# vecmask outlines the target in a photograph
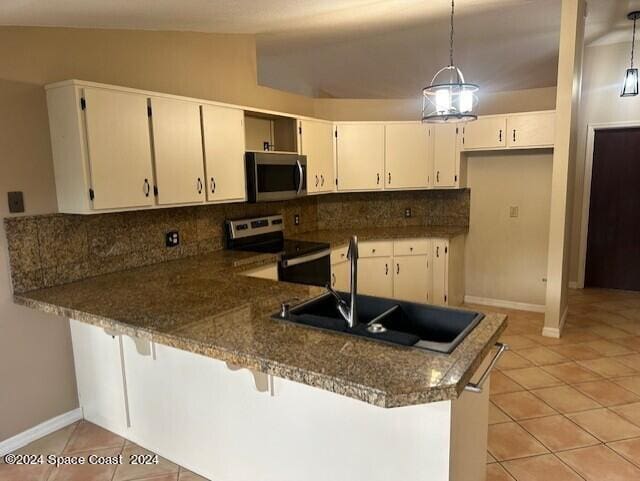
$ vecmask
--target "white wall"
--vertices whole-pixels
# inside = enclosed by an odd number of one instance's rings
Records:
[[[614,44],[591,46],[585,49],[582,102],[580,109],[574,196],[574,208],[572,230],[570,280],[574,282],[578,281],[578,274],[580,258],[580,242],[583,235],[581,224],[583,205],[584,180],[586,156],[587,134],[588,125],[598,123],[622,122],[635,121],[640,123],[640,96],[634,97],[620,98],[620,92],[625,72],[629,65],[630,42]]]
[[[497,300],[539,305],[544,305],[546,285],[542,280],[546,275],[551,190],[552,156],[550,150],[539,151],[468,154],[468,184],[471,190],[470,230],[466,240],[465,260],[466,280],[466,295]],[[510,217],[510,206],[518,206],[519,216],[515,218]]]

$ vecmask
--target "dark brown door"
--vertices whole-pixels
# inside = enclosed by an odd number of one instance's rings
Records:
[[[640,128],[623,129],[599,130],[595,132],[591,193],[589,216],[585,285],[589,287],[597,287],[640,291]]]

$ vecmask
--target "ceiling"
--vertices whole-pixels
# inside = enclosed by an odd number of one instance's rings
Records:
[[[256,34],[258,49],[259,81],[264,85],[314,96],[353,98],[393,98],[414,97],[440,67],[448,62],[449,0],[93,0],[1,0],[0,5],[0,24],[169,30]],[[487,91],[509,90],[555,85],[561,0],[456,0],[456,60],[469,80],[479,84]],[[588,11],[588,40],[602,42],[628,40],[630,25],[624,15],[637,0],[590,0]]]

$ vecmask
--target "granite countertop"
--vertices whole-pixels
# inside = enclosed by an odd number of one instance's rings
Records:
[[[243,270],[276,261],[275,256],[234,251],[216,252],[100,276],[69,284],[14,295],[15,303],[136,336],[347,396],[381,407],[397,407],[457,398],[481,362],[506,326],[506,316],[489,314],[450,355],[394,346],[338,333],[333,333],[270,319],[284,301],[309,299],[323,293],[324,289],[242,276]],[[322,231],[295,237],[319,240],[342,239],[347,232]],[[392,229],[394,237],[419,237],[419,229],[410,228],[401,236],[402,229]],[[351,231],[363,238],[381,239],[382,230],[369,235]]]

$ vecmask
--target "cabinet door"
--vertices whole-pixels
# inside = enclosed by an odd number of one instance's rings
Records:
[[[278,268],[276,263],[271,265],[265,266],[249,270],[243,272],[243,275],[250,277],[272,280],[277,281],[279,276],[278,275]]]
[[[125,435],[128,423],[127,416],[127,402],[123,369],[122,337],[118,335],[114,336],[106,333],[104,329],[74,320],[70,320],[72,342],[79,402],[85,419],[120,435]]]
[[[328,122],[305,120],[300,120],[300,138],[301,154],[307,156],[307,187],[309,193],[332,192],[335,187],[334,162],[335,162],[334,129],[333,124]]]
[[[517,148],[553,147],[555,136],[555,111],[547,112],[517,115],[509,116],[507,120],[508,134],[508,147]]]
[[[202,127],[206,175],[207,201],[217,201],[246,200],[246,193],[244,155],[245,151],[244,111],[238,109],[207,105],[202,105]]]
[[[448,241],[445,239],[433,239],[432,272],[432,290],[433,294],[432,299],[432,303],[439,305],[448,305]]]
[[[367,295],[388,298],[393,297],[393,280],[392,257],[373,257],[371,258],[361,258],[358,262],[358,292]]]
[[[338,189],[342,191],[355,190],[379,190],[383,188],[384,160],[384,124],[356,123],[339,123],[337,127],[337,167]]]
[[[469,122],[463,126],[463,150],[482,150],[502,148],[506,146],[506,116],[480,118],[475,121]]]
[[[426,303],[430,302],[431,274],[427,255],[419,256],[403,256],[394,258],[394,281],[393,286],[394,298],[401,300],[420,303]]]
[[[205,183],[200,114],[200,106],[196,103],[166,98],[151,98],[153,139],[155,170],[159,204],[172,204],[202,202],[205,198]]]
[[[459,165],[458,128],[456,124],[443,124],[439,125],[435,125],[434,134],[434,173],[433,186],[436,188],[449,187],[455,187],[458,185]]]
[[[350,262],[339,262],[331,266],[331,282],[332,288],[338,291],[344,292],[348,292],[350,289]]]
[[[385,128],[385,189],[428,188],[433,169],[432,158],[431,126],[416,122],[407,123],[387,124]]]
[[[147,103],[147,97],[142,95],[105,89],[85,88],[83,93],[86,104],[85,114],[88,151],[91,175],[91,185],[95,196],[93,202],[93,209],[109,209],[151,206],[154,202],[153,189],[152,161]]]

